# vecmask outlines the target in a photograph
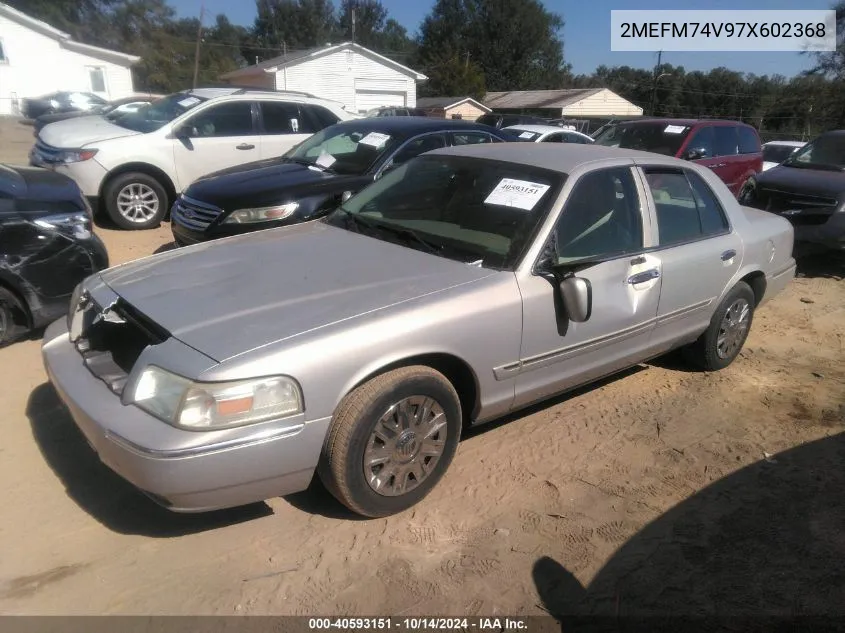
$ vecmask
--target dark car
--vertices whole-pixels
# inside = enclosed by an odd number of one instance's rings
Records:
[[[64,112],[78,111],[85,112],[91,112],[94,108],[106,105],[108,101],[94,94],[83,92],[59,91],[39,97],[22,99],[22,115],[28,119],[36,119],[43,115]]]
[[[763,163],[761,144],[757,130],[751,126],[737,121],[709,119],[699,120],[683,119],[653,118],[644,120],[620,122],[610,125],[594,136],[595,144],[647,151],[693,161],[712,169],[728,187],[738,197],[755,175],[762,171]]]
[[[416,117],[375,117],[342,122],[319,131],[281,157],[248,164],[212,174],[193,183],[172,206],[171,225],[176,244],[184,245],[267,228],[298,223],[321,217],[336,208],[347,198],[378,178],[384,173],[427,151],[448,146],[507,141],[507,136],[485,126],[466,121]]]
[[[824,133],[791,155],[782,163],[756,176],[739,201],[743,204],[776,213],[786,218],[793,225],[796,242],[803,242],[840,250],[845,249],[845,129]]]
[[[91,210],[76,183],[65,176],[43,168],[0,166],[0,348],[34,329],[44,326],[66,313],[74,288],[85,278],[108,267],[107,252],[102,242],[93,234]]]
[[[134,96],[110,101],[103,105],[94,106],[89,110],[84,111],[80,110],[56,112],[56,113],[42,115],[36,118],[34,122],[34,134],[37,137],[43,127],[51,123],[74,118],[93,115],[101,115],[111,119],[136,110],[143,105],[151,103],[154,99],[147,97],[139,97]]]
[[[365,117],[380,117],[403,116],[415,116],[424,117],[428,115],[424,110],[415,108],[401,107],[379,107],[371,110],[366,113]]]
[[[513,114],[490,113],[480,116],[475,122],[479,124],[487,125],[497,129],[517,125],[531,124],[538,125],[548,125],[549,123],[547,119],[529,115]]]

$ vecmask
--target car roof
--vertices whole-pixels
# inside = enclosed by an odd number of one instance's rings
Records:
[[[393,135],[413,135],[444,130],[476,130],[495,134],[495,129],[485,125],[463,120],[443,119],[432,117],[391,117],[379,117],[355,119],[334,124],[338,126],[352,127],[362,131],[384,132]]]
[[[527,143],[499,143],[495,144],[476,144],[437,149],[426,153],[430,155],[452,155],[502,161],[536,167],[567,174],[585,163],[618,159],[626,159],[650,162],[664,165],[668,162],[688,166],[689,162],[643,151],[585,144]]]
[[[803,147],[806,143],[802,141],[775,140],[774,140],[762,144],[765,146],[775,146],[798,147]]]
[[[628,125],[633,124],[665,124],[682,125],[686,127],[693,127],[706,124],[711,125],[734,125],[748,127],[753,127],[740,121],[724,119],[699,119],[651,117],[642,119],[630,119],[617,122],[609,125],[624,124]]]
[[[511,129],[520,129],[518,130],[533,132],[542,134],[552,132],[574,132],[574,130],[569,130],[560,126],[531,124],[517,124],[514,125],[501,128],[506,130]]]

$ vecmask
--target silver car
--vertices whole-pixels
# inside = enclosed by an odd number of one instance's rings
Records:
[[[737,357],[750,329],[754,312],[794,278],[793,231],[788,221],[763,211],[741,208],[714,172],[686,161],[633,151],[586,145],[513,143],[456,147],[431,152],[390,171],[324,219],[190,247],[125,264],[89,278],[76,290],[68,317],[49,326],[42,350],[51,381],[101,461],[160,503],[175,511],[194,512],[249,503],[306,489],[316,472],[336,497],[355,512],[372,517],[399,512],[419,502],[440,480],[455,455],[462,431],[679,347],[703,370],[723,369]]]

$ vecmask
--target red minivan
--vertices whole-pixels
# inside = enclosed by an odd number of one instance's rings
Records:
[[[751,126],[737,121],[710,119],[683,119],[652,118],[641,120],[621,122],[609,125],[596,136],[594,144],[648,151],[693,161],[712,169],[728,187],[738,198],[751,177],[762,171],[763,163],[761,143],[757,130]]]

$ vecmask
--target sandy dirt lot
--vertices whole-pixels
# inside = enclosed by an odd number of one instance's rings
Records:
[[[465,435],[450,471],[431,495],[415,509],[387,519],[359,520],[345,512],[316,482],[309,491],[244,508],[200,516],[176,515],[160,509],[98,462],[46,381],[37,339],[0,350],[0,509],[0,614],[455,614],[716,614],[724,616],[845,613],[845,468],[845,259],[827,255],[801,259],[800,278],[757,314],[743,355],[729,368],[714,375],[689,371],[676,357],[664,358]],[[171,242],[168,225],[157,230],[133,233],[99,229],[114,264],[151,254]],[[8,126],[0,129],[1,160],[23,160],[32,137]]]

